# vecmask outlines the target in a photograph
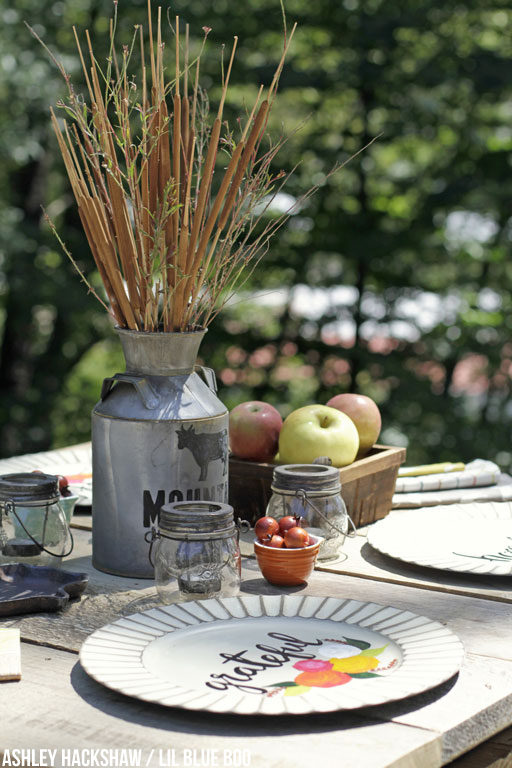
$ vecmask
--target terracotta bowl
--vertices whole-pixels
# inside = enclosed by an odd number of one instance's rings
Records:
[[[255,540],[254,549],[260,569],[265,579],[271,584],[283,586],[294,586],[306,583],[313,570],[319,548],[323,538],[310,536],[315,542],[306,547],[294,549],[268,547]]]

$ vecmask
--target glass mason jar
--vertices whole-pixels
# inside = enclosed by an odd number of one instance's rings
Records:
[[[73,548],[73,540],[60,499],[57,476],[40,473],[15,473],[0,476],[0,564],[19,562],[29,565],[39,565],[59,567],[64,557],[70,554]]]
[[[324,538],[319,551],[318,560],[334,559],[339,556],[348,528],[348,516],[345,504],[341,496],[341,487],[339,471],[336,467],[319,464],[289,464],[275,467],[273,473],[272,494],[265,514],[278,520],[286,516],[301,517],[305,519],[305,525],[308,531]]]
[[[153,557],[156,588],[159,596],[165,604],[215,597],[229,597],[238,594],[241,578],[241,561],[238,529],[234,521],[233,508],[226,504],[207,501],[169,503],[161,507],[159,518],[159,529],[151,531]]]

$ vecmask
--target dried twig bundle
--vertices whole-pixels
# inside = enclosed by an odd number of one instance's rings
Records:
[[[269,240],[291,212],[259,224],[271,197],[278,192],[287,177],[272,174],[271,165],[284,140],[263,142],[282,67],[295,27],[288,36],[285,28],[283,52],[269,88],[260,88],[252,109],[239,123],[238,135],[225,122],[223,113],[237,42],[236,36],[222,83],[220,103],[213,123],[209,125],[199,81],[201,58],[209,29],[205,27],[202,48],[192,60],[188,24],[182,34],[179,17],[175,18],[172,79],[168,79],[162,36],[161,11],[158,7],[155,41],[151,4],[148,0],[148,38],[138,26],[130,45],[117,52],[115,46],[116,14],[110,25],[110,51],[105,72],[99,68],[88,31],[84,51],[75,28],[74,33],[88,91],[88,98],[79,97],[62,65],[53,57],[68,85],[68,99],[60,104],[70,122],[59,120],[52,109],[52,122],[78,207],[79,214],[108,299],[109,310],[118,326],[141,330],[183,331],[207,326],[233,292],[249,274],[265,250]],[[139,56],[141,75],[139,84],[130,73],[130,68]],[[227,153],[227,162],[219,162],[220,151]]]

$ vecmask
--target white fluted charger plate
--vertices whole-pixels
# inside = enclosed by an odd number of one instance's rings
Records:
[[[387,517],[371,526],[368,531],[368,541],[372,547],[385,554],[408,563],[439,569],[467,573],[503,576],[512,575],[512,502],[474,502],[391,512]]]
[[[94,632],[81,647],[80,661],[86,672],[108,688],[142,700],[185,709],[241,714],[286,715],[353,709],[400,699],[425,691],[451,678],[460,669],[464,650],[459,639],[440,623],[397,608],[329,597],[287,596],[246,596],[190,602],[156,608],[118,620]]]

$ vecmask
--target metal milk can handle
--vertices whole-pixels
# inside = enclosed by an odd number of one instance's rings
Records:
[[[200,376],[211,390],[215,393],[217,393],[217,385],[215,373],[212,369],[199,365],[195,365],[194,369]]]
[[[152,410],[158,407],[160,403],[160,399],[148,380],[144,377],[123,373],[118,373],[111,377],[105,378],[102,385],[100,397],[102,401],[106,399],[116,382],[122,382],[130,384],[134,386],[138,394],[144,405],[148,410]]]

